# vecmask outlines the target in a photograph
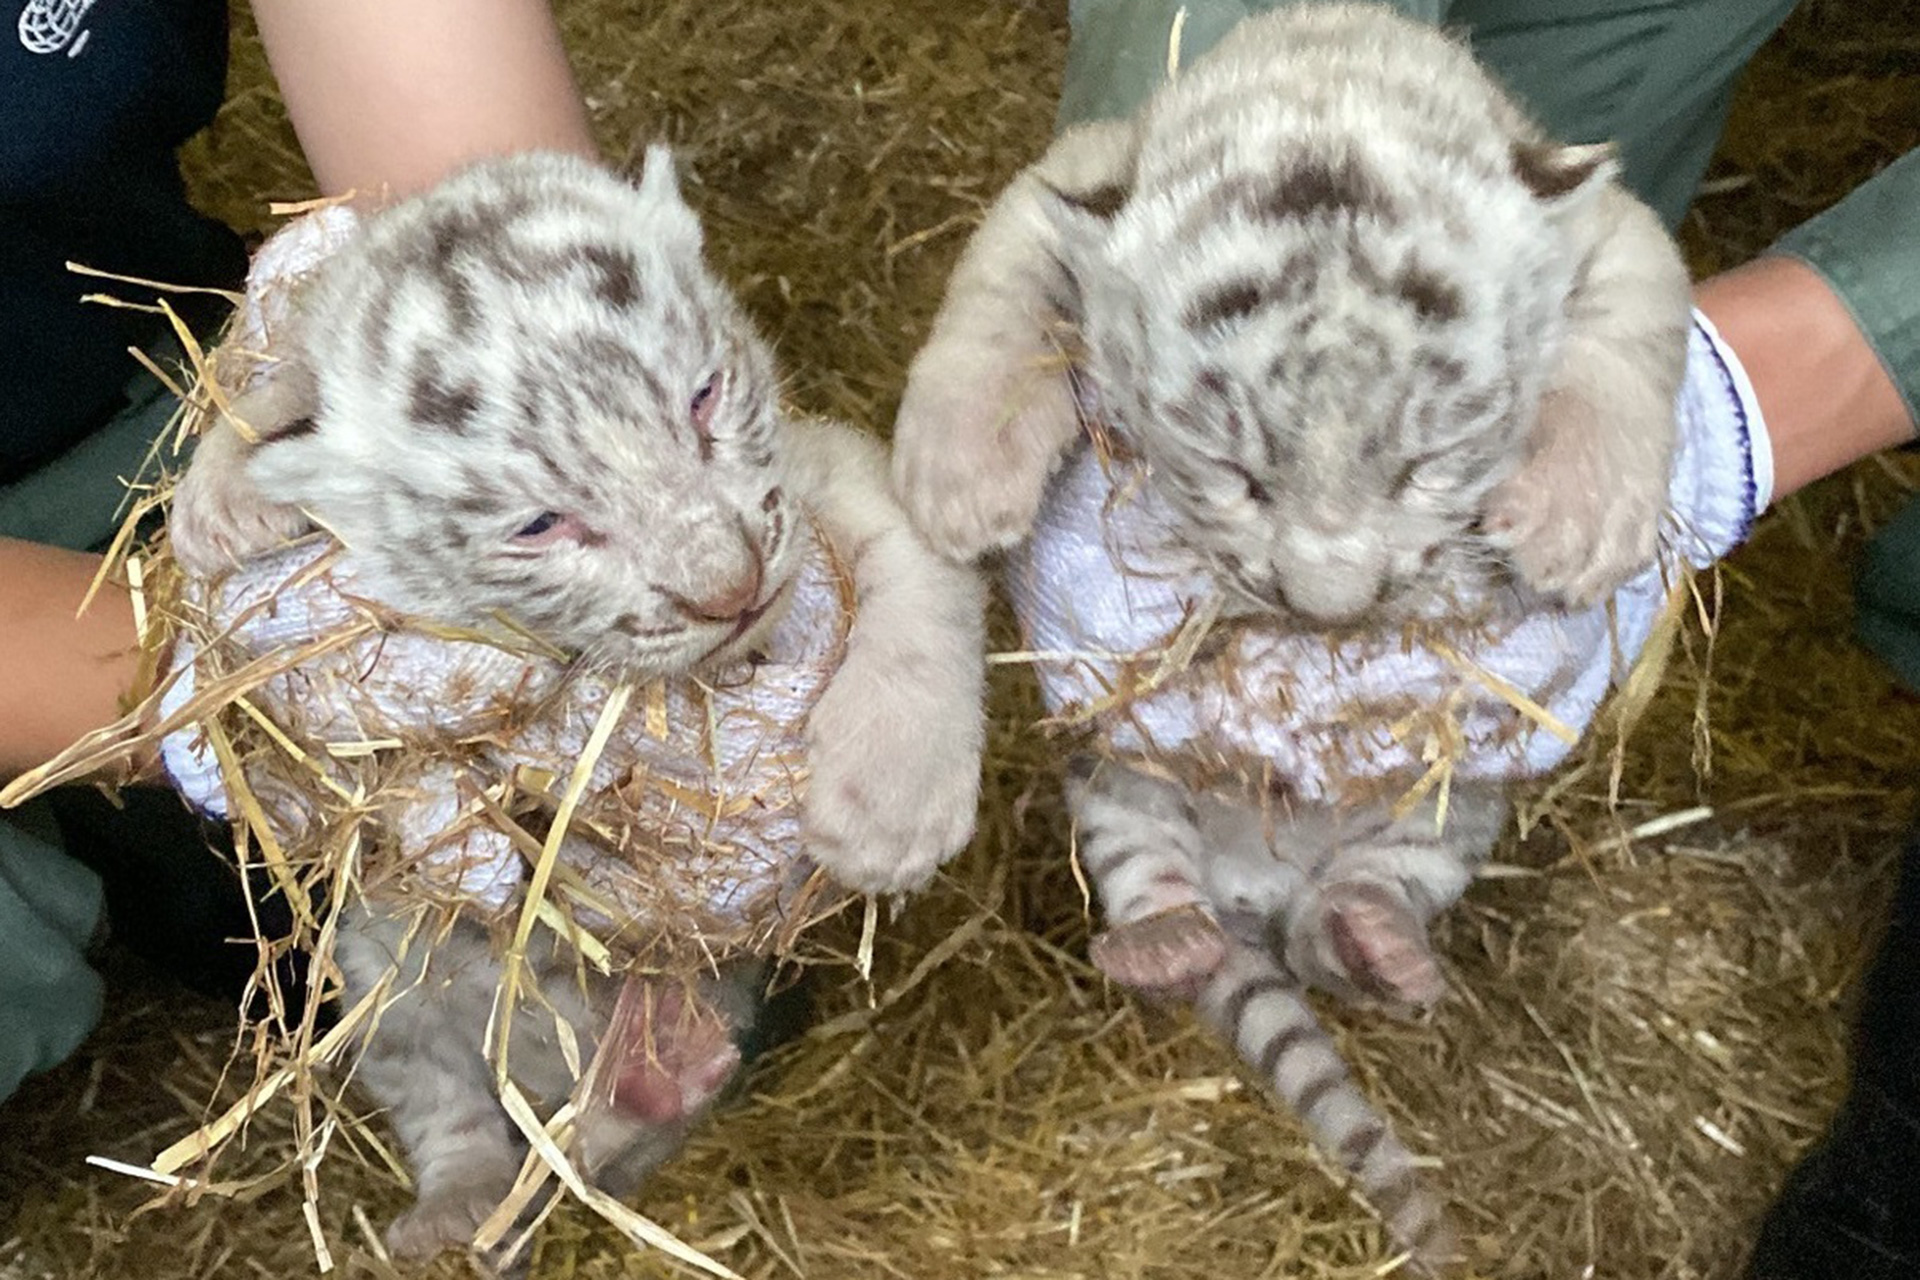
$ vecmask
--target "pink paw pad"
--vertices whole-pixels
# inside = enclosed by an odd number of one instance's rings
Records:
[[[1218,924],[1198,905],[1189,904],[1114,927],[1093,938],[1089,955],[1095,965],[1111,979],[1129,987],[1154,990],[1185,987],[1212,974],[1226,959],[1226,939]]]
[[[1445,979],[1432,952],[1425,925],[1413,910],[1388,890],[1368,885],[1343,886],[1327,893],[1323,922],[1334,951],[1349,980],[1368,994],[1425,1008],[1437,1003],[1446,991]]]
[[[629,980],[608,1030],[603,1070],[611,1082],[606,1094],[615,1110],[649,1123],[668,1123],[690,1115],[709,1103],[737,1070],[741,1059],[725,1021],[709,1010],[690,1006],[678,984]]]

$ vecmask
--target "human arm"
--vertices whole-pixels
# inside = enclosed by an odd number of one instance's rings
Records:
[[[320,190],[332,196],[356,191],[363,203],[422,190],[471,160],[523,150],[551,148],[597,158],[598,152],[547,0],[410,0],[398,5],[379,0],[254,0],[253,9],[276,78]]]
[[[1819,273],[1798,258],[1769,255],[1701,282],[1695,289],[1696,304],[1740,358],[1764,416],[1773,451],[1774,498],[1781,498],[1863,457],[1913,439],[1916,427],[1889,372],[1845,305]]]
[[[124,588],[106,582],[84,612],[78,610],[101,566],[100,557],[12,539],[0,539],[0,654],[4,654],[13,676],[0,684],[0,780],[8,780],[54,755],[89,730],[108,724],[121,714],[123,700],[139,676],[140,654],[131,599]]]
[[[546,0],[411,0],[397,7],[372,0],[257,0],[254,11],[297,130],[322,190],[404,193],[424,188],[474,158],[537,147],[596,154],[585,114]],[[0,539],[0,654],[17,674],[0,698],[0,778],[11,778],[118,716],[140,666],[130,599],[124,590],[107,583],[83,615],[75,613],[100,567],[99,557]]]

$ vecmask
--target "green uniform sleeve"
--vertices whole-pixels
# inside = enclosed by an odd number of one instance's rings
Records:
[[[1900,391],[1910,417],[1920,423],[1920,150],[1914,150],[1894,162],[1839,203],[1784,236],[1769,252],[1794,256],[1818,271],[1846,304]]]
[[[1920,149],[1894,162],[1835,206],[1787,234],[1769,251],[1798,258],[1817,271],[1846,305],[1900,392],[1910,417],[1920,424]],[[1905,507],[1867,547],[1856,585],[1856,630],[1863,642],[1892,667],[1907,687],[1920,691],[1920,501]]]

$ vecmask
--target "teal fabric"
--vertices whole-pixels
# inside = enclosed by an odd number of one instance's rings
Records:
[[[1856,632],[1863,643],[1885,662],[1908,688],[1920,693],[1920,501],[1910,502],[1869,545],[1856,583]]]
[[[69,1056],[96,1024],[101,1006],[101,982],[84,953],[102,918],[102,886],[96,874],[61,851],[57,830],[43,804],[0,817],[0,1100],[10,1095],[25,1076],[50,1068]],[[83,549],[100,547],[119,528],[122,481],[141,475],[153,442],[160,437],[178,403],[158,380],[142,372],[127,385],[128,407],[111,423],[47,467],[0,491],[0,535]]]
[[[1572,142],[1611,140],[1620,145],[1627,181],[1672,227],[1683,217],[1723,129],[1734,83],[1748,60],[1793,8],[1792,0],[1401,0],[1395,7],[1420,20],[1443,23],[1466,32],[1482,60],[1556,137]],[[1059,119],[1062,125],[1129,114],[1164,81],[1175,14],[1185,8],[1179,63],[1184,66],[1202,54],[1243,17],[1278,7],[1286,0],[1070,0],[1072,39]]]
[[[86,962],[85,949],[101,917],[102,887],[96,875],[61,851],[42,811],[0,822],[0,1100],[10,1095],[24,1077],[59,1064],[78,1046],[99,1018],[102,982]]]
[[[1909,417],[1920,424],[1920,150],[1894,162],[1835,206],[1785,235],[1771,251],[1796,257],[1818,271],[1847,306],[1902,395]],[[1888,664],[1907,687],[1920,693],[1920,499],[1907,506],[1870,544],[1856,582],[1856,631],[1862,641]]]
[[[1892,163],[1837,204],[1785,235],[1769,252],[1794,256],[1817,270],[1849,308],[1900,391],[1910,417],[1920,423],[1920,149]]]
[[[150,473],[149,456],[180,403],[158,379],[142,370],[126,387],[127,407],[109,423],[62,456],[12,485],[0,487],[0,535],[79,550],[99,549],[116,532],[123,516],[128,482]]]

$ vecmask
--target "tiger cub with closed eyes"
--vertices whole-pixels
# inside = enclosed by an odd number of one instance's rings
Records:
[[[852,889],[889,894],[917,888],[968,841],[974,820],[983,734],[983,596],[977,576],[927,549],[888,490],[883,450],[840,424],[797,421],[782,407],[773,356],[703,259],[701,227],[678,190],[668,152],[655,147],[636,186],[579,159],[538,153],[484,163],[411,200],[374,214],[285,294],[286,317],[268,337],[266,373],[201,442],[176,494],[168,530],[176,560],[193,576],[214,581],[318,526],[336,535],[353,561],[357,594],[410,618],[490,631],[505,617],[588,672],[638,682],[741,668],[825,559],[855,600],[838,661],[806,715],[800,851]],[[404,955],[411,903],[368,900],[343,912],[337,954],[349,1003],[363,998],[400,959],[398,992],[368,1039],[356,1078],[390,1110],[418,1175],[418,1203],[389,1233],[396,1248],[417,1254],[464,1242],[510,1186],[526,1147],[495,1095],[483,1040],[501,967],[480,927],[463,921],[432,958]],[[695,981],[713,1014],[623,1066],[633,1099],[587,1165],[624,1186],[665,1156],[740,1061],[732,1043],[752,1020],[754,966]],[[606,1030],[620,983],[578,976],[569,956],[538,957],[542,998],[515,1042],[514,1075],[551,1103],[572,1085],[555,1017],[589,1045]]]
[[[1465,889],[1505,822],[1504,786],[1465,780],[1402,806],[1406,785],[1355,800],[1315,751],[1398,751],[1387,733],[1345,723],[1327,685],[1399,661],[1403,627],[1481,610],[1590,609],[1655,562],[1675,450],[1674,404],[1687,354],[1688,276],[1656,218],[1622,189],[1608,149],[1553,144],[1452,39],[1374,5],[1291,5],[1241,24],[1128,119],[1073,128],[1000,196],[957,267],[929,340],[914,362],[896,428],[895,487],[931,543],[960,562],[1011,549],[1007,581],[1052,707],[1123,704],[1097,725],[1108,749],[1077,764],[1069,788],[1081,862],[1097,885],[1107,921],[1092,956],[1117,981],[1191,996],[1375,1202],[1400,1247],[1441,1266],[1454,1242],[1409,1153],[1360,1092],[1302,994],[1307,985],[1426,1006],[1444,989],[1426,928]],[[1123,696],[1153,665],[1112,662],[1173,634],[1204,604],[1227,635],[1266,637],[1227,654],[1266,656],[1302,679],[1297,698],[1234,741],[1260,745],[1230,788],[1191,783],[1179,770],[1261,711],[1217,687],[1126,707]],[[1358,636],[1376,647],[1341,667],[1330,649]],[[1062,663],[1096,671],[1077,684]],[[1410,688],[1403,711],[1428,709]]]

